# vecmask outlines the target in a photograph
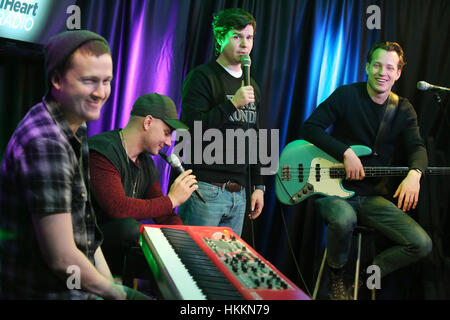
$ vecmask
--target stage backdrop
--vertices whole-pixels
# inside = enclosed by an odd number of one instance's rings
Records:
[[[431,94],[416,90],[416,82],[422,80],[445,86],[450,86],[450,63],[448,59],[448,45],[450,38],[450,3],[446,0],[350,0],[346,1],[324,0],[239,1],[209,0],[136,1],[118,0],[80,0],[75,2],[81,9],[81,28],[97,32],[110,41],[115,70],[111,97],[104,107],[101,118],[88,124],[89,135],[124,127],[135,99],[142,94],[156,92],[170,96],[180,111],[182,83],[188,72],[198,65],[214,59],[213,40],[211,25],[213,14],[224,8],[240,7],[254,14],[257,24],[252,59],[251,73],[261,87],[263,101],[260,116],[263,127],[280,130],[280,152],[287,143],[299,138],[299,127],[319,103],[325,99],[340,85],[366,80],[365,70],[366,54],[372,42],[387,40],[399,42],[406,52],[407,65],[393,91],[409,98],[418,113],[433,165],[448,165],[449,153],[447,98],[443,97],[442,107],[437,104]],[[274,176],[268,176],[264,212],[252,225],[247,220],[243,237],[264,256],[307,292],[311,292],[319,258],[322,252],[324,231],[322,223],[315,214],[311,200],[294,207],[283,206],[274,198]],[[412,213],[431,235],[434,242],[434,252],[422,262],[406,270],[407,280],[403,280],[404,270],[393,275],[392,282],[410,290],[394,290],[395,298],[450,298],[450,282],[449,237],[444,236],[449,229],[448,208],[450,194],[445,179],[426,179],[422,191],[420,208]],[[4,67],[0,71],[0,85],[11,80],[16,84],[16,95],[21,95],[25,78],[18,78]],[[160,171],[163,189],[167,188],[169,169],[161,160],[154,158]],[[22,110],[31,106],[18,99],[14,104],[1,106],[1,110]],[[376,9],[367,11],[370,5]],[[41,97],[35,93],[36,101]]]

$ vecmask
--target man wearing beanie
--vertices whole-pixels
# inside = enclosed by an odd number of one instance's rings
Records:
[[[182,224],[181,220],[176,214],[173,209],[186,201],[197,188],[195,177],[191,174],[192,170],[188,170],[178,176],[165,196],[162,191],[159,182],[159,173],[150,155],[157,155],[163,146],[171,146],[171,135],[173,130],[188,128],[178,119],[174,102],[166,96],[154,93],[143,95],[136,100],[133,106],[130,119],[125,128],[99,134],[89,138],[90,168],[94,207],[105,239],[102,249],[113,274],[121,274],[123,269],[123,263],[128,252],[138,244],[139,238],[140,221],[153,219],[156,224]],[[142,266],[148,270],[148,266],[142,253],[135,267],[142,276],[148,279],[143,271]]]
[[[86,122],[98,119],[102,107],[110,94],[110,85],[113,75],[112,60],[108,43],[104,38],[90,31],[78,30],[63,32],[51,38],[46,48],[46,67],[49,89],[43,101],[32,107],[19,124],[8,145],[1,164],[0,175],[0,230],[9,236],[0,238],[0,299],[125,299],[131,290],[115,283],[100,248],[102,238],[91,203],[88,166],[88,151],[86,139]]]

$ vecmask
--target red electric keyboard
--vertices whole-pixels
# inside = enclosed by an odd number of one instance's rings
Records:
[[[141,230],[140,244],[158,285],[163,298],[180,300],[237,300],[241,299],[254,300],[310,300],[308,296],[265,259],[233,232],[231,228],[221,227],[164,225],[142,225]]]

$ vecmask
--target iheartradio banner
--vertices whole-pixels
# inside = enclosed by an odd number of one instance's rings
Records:
[[[0,0],[0,37],[10,39],[17,40],[39,44],[45,44],[50,37],[59,32],[65,30],[66,26],[66,22],[68,15],[67,11],[72,7],[77,0],[20,0]]]

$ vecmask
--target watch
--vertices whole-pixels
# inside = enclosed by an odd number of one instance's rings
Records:
[[[255,185],[254,188],[254,190],[262,190],[264,193],[266,189],[265,185]]]
[[[420,169],[416,168],[412,169],[416,171],[422,175],[423,175],[423,173]]]

